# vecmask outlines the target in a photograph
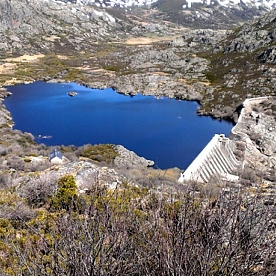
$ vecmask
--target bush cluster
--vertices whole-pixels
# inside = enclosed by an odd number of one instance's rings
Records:
[[[275,230],[269,210],[266,206],[260,204],[256,197],[242,197],[234,193],[217,193],[211,204],[206,204],[206,198],[199,198],[187,193],[165,193],[161,194],[124,183],[113,191],[95,184],[88,195],[77,195],[73,176],[65,176],[58,180],[58,190],[51,197],[52,207],[45,205],[43,209],[35,209],[36,216],[25,216],[25,220],[20,224],[13,224],[14,217],[4,216],[0,219],[0,256],[1,275],[145,275],[273,275],[276,265],[275,261],[276,247]]]
[[[79,148],[75,153],[79,156],[85,157],[99,162],[106,162],[107,164],[111,164],[113,163],[116,156],[118,156],[118,153],[116,149],[115,145],[110,144],[106,144],[92,145],[88,144]]]

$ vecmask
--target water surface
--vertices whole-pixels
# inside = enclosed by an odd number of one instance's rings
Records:
[[[163,169],[173,167],[186,168],[216,133],[223,133],[228,135],[232,127],[230,122],[215,120],[209,117],[196,116],[197,103],[166,98],[158,99],[151,96],[138,95],[133,97],[122,95],[111,89],[100,90],[87,88],[73,83],[59,84],[39,82],[26,85],[22,84],[8,87],[13,94],[5,100],[5,105],[12,115],[15,124],[15,128],[23,131],[30,132],[36,137],[36,142],[48,145],[74,145],[78,146],[89,143],[94,144],[105,143],[120,144],[142,156],[148,159],[154,160],[157,166]],[[72,98],[66,94],[70,91],[75,91],[79,94]],[[38,139],[39,135],[52,137],[47,139]]]

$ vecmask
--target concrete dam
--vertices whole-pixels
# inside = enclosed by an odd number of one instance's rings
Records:
[[[230,181],[237,181],[239,176],[235,175],[239,169],[242,165],[242,162],[238,161],[234,155],[233,151],[235,147],[235,142],[226,137],[222,134],[220,135],[216,134],[212,139],[200,153],[187,169],[181,175],[178,181],[183,183],[186,182],[193,181],[205,183],[209,182],[211,179],[216,178],[224,179]]]

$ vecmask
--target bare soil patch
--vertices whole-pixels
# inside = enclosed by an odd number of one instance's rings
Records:
[[[43,38],[47,41],[54,42],[55,40],[59,40],[61,38],[59,36],[53,35],[52,36],[46,37]]]
[[[44,57],[44,55],[42,54],[39,54],[35,55],[24,55],[14,58],[8,58],[3,61],[10,62],[32,62],[36,61],[40,58]]]
[[[158,75],[165,76],[170,76],[170,74],[165,72],[155,72],[151,75],[153,75],[160,76]]]
[[[0,67],[0,74],[8,74],[13,72],[13,70],[16,66],[16,64],[12,63],[3,63],[5,64],[1,64]]]
[[[159,37],[133,37],[128,39],[125,43],[128,45],[137,45],[141,44],[143,45],[150,44],[163,41],[170,41],[180,36],[178,35],[174,35],[176,36]]]

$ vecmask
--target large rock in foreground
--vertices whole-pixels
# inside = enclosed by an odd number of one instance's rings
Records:
[[[148,160],[143,157],[138,156],[137,154],[132,151],[130,151],[125,148],[121,145],[117,145],[116,147],[117,153],[118,151],[119,156],[116,157],[114,161],[114,164],[120,167],[124,166],[127,167],[150,167],[154,165],[154,161]]]

